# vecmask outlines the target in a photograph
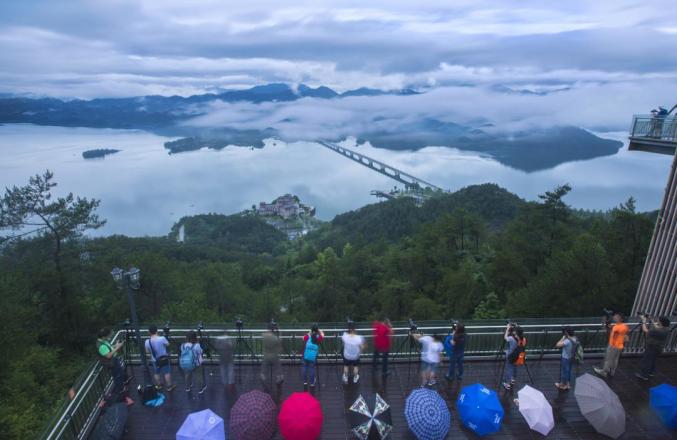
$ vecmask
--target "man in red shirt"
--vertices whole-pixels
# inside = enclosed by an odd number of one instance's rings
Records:
[[[382,358],[382,373],[384,376],[388,374],[388,359],[391,346],[392,327],[388,318],[385,318],[381,321],[375,321],[373,324],[374,350],[374,356],[373,369],[376,370]]]

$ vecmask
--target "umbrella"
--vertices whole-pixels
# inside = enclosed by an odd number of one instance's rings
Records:
[[[267,440],[271,438],[275,432],[276,424],[277,408],[270,395],[257,390],[241,395],[232,408],[230,418],[230,432],[239,440]]]
[[[349,409],[353,412],[367,417],[368,420],[360,424],[352,429],[353,434],[360,440],[367,440],[370,434],[372,425],[376,427],[376,431],[380,439],[384,439],[388,437],[392,429],[390,418],[385,414],[390,410],[390,406],[379,394],[375,394],[375,405],[373,414],[369,409],[368,404],[361,394]],[[388,420],[382,420],[379,416]]]
[[[623,434],[625,430],[625,411],[618,397],[603,380],[588,373],[579,377],[576,382],[575,397],[580,410],[583,415],[594,428],[598,432],[613,438],[617,438]]]
[[[457,400],[457,406],[463,425],[474,432],[479,436],[483,436],[497,432],[500,428],[504,415],[504,411],[495,392],[478,383],[463,388]]]
[[[664,423],[669,427],[673,429],[677,429],[677,386],[675,386],[664,383],[650,389],[650,405]]]
[[[217,415],[209,409],[206,409],[201,411],[189,414],[186,418],[176,434],[176,440],[225,440],[224,422],[222,418]]]
[[[530,428],[540,433],[545,436],[554,428],[554,420],[552,408],[542,392],[526,384],[522,389],[518,391],[519,410],[527,422]]]
[[[323,419],[322,409],[318,400],[308,393],[295,392],[282,404],[278,419],[279,426],[282,437],[287,440],[315,440],[320,436]]]
[[[441,440],[445,438],[449,430],[451,422],[451,415],[445,401],[442,398],[437,392],[426,388],[420,388],[413,391],[407,398],[405,404],[405,415],[409,428],[419,440]]]

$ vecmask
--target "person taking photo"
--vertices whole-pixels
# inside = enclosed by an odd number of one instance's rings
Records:
[[[619,362],[620,357],[624,347],[624,343],[628,340],[628,334],[629,328],[625,322],[624,316],[620,313],[617,312],[613,314],[611,326],[610,327],[608,344],[605,355],[604,362],[602,367],[593,367],[595,373],[603,377],[614,376],[616,370]]]
[[[364,339],[362,336],[356,333],[355,323],[351,322],[348,325],[348,330],[342,334],[343,350],[343,359],[344,363],[342,380],[344,384],[348,384],[350,374],[352,373],[353,383],[356,384],[359,382],[359,362],[361,353],[366,346]]]
[[[169,342],[166,337],[158,335],[158,331],[157,326],[151,325],[148,330],[150,337],[145,342],[145,351],[150,356],[156,388],[159,390],[162,389],[162,380],[163,378],[167,392],[171,391],[176,387],[172,382],[170,358],[168,352]]]
[[[100,361],[109,371],[113,380],[113,389],[112,394],[116,400],[124,400],[127,405],[131,405],[135,402],[126,395],[125,384],[127,380],[125,368],[117,353],[123,348],[123,342],[119,341],[114,345],[109,342],[113,336],[112,328],[104,327],[97,332],[97,353]]]
[[[393,330],[389,319],[384,317],[382,320],[374,322],[372,327],[373,331],[374,345],[373,370],[376,371],[380,362],[382,365],[382,375],[385,376],[388,374],[388,365],[389,353],[391,346],[391,341]]]
[[[449,359],[449,369],[447,375],[445,376],[447,380],[452,381],[455,377],[458,381],[462,380],[463,372],[464,351],[466,342],[466,336],[464,324],[458,323],[453,327],[453,331],[447,337],[444,344],[445,350]]]
[[[422,365],[421,366],[421,387],[432,386],[436,385],[436,374],[440,361],[440,354],[444,349],[440,336],[435,334],[431,336],[416,332],[412,332],[411,335],[414,339],[422,345],[421,356]]]
[[[646,338],[644,353],[640,363],[641,371],[635,374],[639,379],[646,381],[655,374],[656,361],[658,357],[662,352],[666,341],[670,332],[670,321],[667,317],[663,316],[656,320],[652,321],[645,315],[641,315],[641,328]]]
[[[578,342],[573,328],[568,326],[563,328],[562,332],[563,332],[561,339],[556,343],[556,347],[561,349],[560,376],[560,381],[555,383],[555,386],[559,389],[564,391],[570,389],[572,366],[575,359],[576,351],[578,346]]]

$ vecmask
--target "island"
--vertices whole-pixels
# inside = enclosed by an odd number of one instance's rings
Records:
[[[102,158],[108,155],[117,153],[122,150],[107,148],[101,148],[97,149],[86,150],[82,154],[82,158],[87,159]]]

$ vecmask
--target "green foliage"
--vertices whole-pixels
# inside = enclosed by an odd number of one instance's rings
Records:
[[[0,363],[0,429],[15,438],[34,438],[85,361],[91,359],[96,328],[122,322],[130,315],[125,294],[115,288],[109,273],[113,266],[141,268],[141,289],[135,293],[139,316],[144,323],[232,322],[238,315],[250,322],[265,322],[274,317],[281,322],[369,320],[384,314],[395,320],[451,319],[596,315],[603,306],[625,311],[631,306],[651,236],[653,217],[636,212],[633,198],[607,213],[570,210],[564,200],[570,188],[566,185],[544,193],[538,202],[527,202],[491,183],[428,199],[422,208],[405,199],[374,204],[339,216],[310,235],[294,242],[255,216],[202,215],[181,219],[188,240],[177,244],[178,223],[168,237],[135,238],[116,236],[87,239],[77,236],[78,227],[62,238],[58,271],[52,256],[55,241],[49,234],[14,240],[0,249],[0,335],[13,343],[0,349],[8,362]],[[4,227],[13,219],[23,201],[11,196],[3,201]],[[63,315],[53,311],[65,304],[76,332],[64,330]],[[91,220],[97,204],[87,203]],[[67,301],[60,296],[61,288],[68,292]],[[58,206],[65,209],[76,200]]]

